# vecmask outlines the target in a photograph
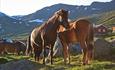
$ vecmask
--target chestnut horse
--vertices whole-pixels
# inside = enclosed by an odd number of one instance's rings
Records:
[[[45,64],[46,51],[46,47],[50,48],[51,50],[51,64],[53,64],[52,60],[53,56],[53,47],[57,37],[57,31],[60,25],[65,26],[63,27],[68,28],[69,27],[68,18],[68,11],[63,10],[65,9],[61,9],[55,13],[50,19],[39,27],[37,27],[34,29],[33,30],[30,36],[29,42],[28,45],[29,45],[28,48],[31,46],[35,55],[34,54],[35,61],[39,61],[39,58],[42,51],[43,49],[43,55],[44,53],[43,58],[43,64]]]
[[[83,63],[84,65],[89,63],[88,62],[92,59],[93,55],[94,42],[93,41],[94,36],[93,33],[94,35],[93,28],[93,24],[91,24],[88,20],[82,19],[77,20],[72,22],[70,22],[69,26],[70,24],[70,29],[68,30],[64,29],[61,25],[59,32],[59,37],[63,47],[64,55],[64,61],[66,65],[67,61],[67,57],[69,60],[69,64],[70,62],[69,46],[70,44],[79,42],[81,49],[82,47],[83,53]]]
[[[19,56],[21,53],[22,51],[22,55],[25,55],[26,49],[26,44],[24,42],[16,40],[14,40],[13,43],[16,48],[17,48],[18,54]]]
[[[19,41],[13,41],[12,43],[8,42],[1,41],[0,44],[0,54],[3,54],[4,52],[7,53],[11,53],[15,54],[20,55],[21,51],[24,55],[25,54],[26,48],[26,46],[23,42]]]
[[[16,46],[12,43],[6,42],[0,42],[0,54],[6,53],[10,53],[17,54],[18,52],[18,50]]]

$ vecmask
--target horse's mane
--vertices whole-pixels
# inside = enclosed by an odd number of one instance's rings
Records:
[[[53,20],[54,21],[56,20],[54,20],[57,14],[55,14],[50,18],[49,18],[47,22],[49,22]]]
[[[40,28],[40,29],[46,26],[47,22],[44,22],[43,24],[36,28]]]
[[[46,24],[52,23],[56,20],[55,16],[56,18],[56,14],[55,14],[51,17],[41,25],[35,28],[43,29],[48,25]]]

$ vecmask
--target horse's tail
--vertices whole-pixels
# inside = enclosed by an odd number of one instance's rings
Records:
[[[31,40],[30,36],[31,37],[30,35],[27,40],[27,44],[26,51],[26,55],[30,55],[32,52]]]
[[[88,39],[87,40],[88,46],[87,46],[90,53],[89,56],[89,60],[93,59],[94,55],[94,31],[93,24],[90,24],[89,27]]]
[[[89,46],[93,48],[94,42],[94,31],[93,24],[90,23],[89,25],[88,36],[86,40],[87,41]]]
[[[92,42],[94,42],[94,31],[93,24],[91,24],[90,27],[90,33],[89,34],[91,43]]]

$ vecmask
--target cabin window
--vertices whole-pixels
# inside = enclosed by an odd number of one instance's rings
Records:
[[[101,32],[101,29],[98,29],[98,32]]]
[[[104,30],[103,28],[103,32],[106,32],[105,28]]]

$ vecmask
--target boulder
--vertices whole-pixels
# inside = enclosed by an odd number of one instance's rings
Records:
[[[94,43],[94,58],[103,58],[107,57],[111,55],[110,52],[111,54],[111,47],[112,47],[110,43],[107,41],[103,39],[97,39]]]
[[[115,40],[113,40],[110,42],[113,47],[115,47]]]
[[[57,39],[54,46],[54,55],[57,56],[63,56],[63,48],[59,38],[57,38]],[[70,54],[76,54],[81,53],[81,49],[79,44],[77,43],[75,44],[70,44],[69,47],[70,50]]]
[[[13,61],[3,64],[0,65],[0,70],[38,70],[38,67],[35,65],[38,65],[34,62],[27,60],[19,60],[17,61]]]

